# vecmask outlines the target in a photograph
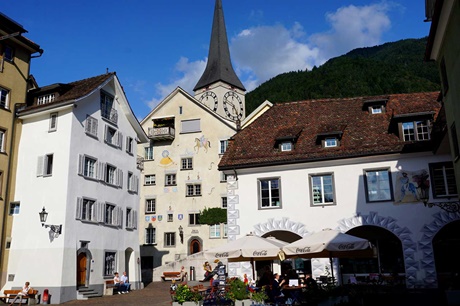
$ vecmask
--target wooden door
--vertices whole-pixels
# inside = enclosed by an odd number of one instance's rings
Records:
[[[195,239],[191,241],[190,246],[190,254],[194,254],[200,252],[201,250],[201,243],[196,239]]]
[[[86,284],[86,278],[87,262],[87,258],[86,253],[80,253],[77,258],[77,285],[78,287],[85,286]]]

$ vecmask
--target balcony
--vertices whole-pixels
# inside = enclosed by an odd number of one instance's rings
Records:
[[[158,127],[156,128],[149,128],[148,131],[148,136],[153,140],[174,140],[175,136],[175,129],[172,127]]]
[[[102,105],[101,108],[101,116],[105,119],[115,124],[117,124],[118,117],[117,110],[114,108],[109,107],[105,105]]]

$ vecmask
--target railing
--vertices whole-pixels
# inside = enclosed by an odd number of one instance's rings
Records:
[[[111,108],[107,106],[102,105],[101,110],[101,116],[106,119],[116,124],[117,124],[118,117],[117,110],[113,108]]]
[[[162,127],[158,128],[149,128],[148,131],[148,136],[153,139],[159,140],[164,139],[171,139],[171,140],[175,138],[175,129],[172,127]]]

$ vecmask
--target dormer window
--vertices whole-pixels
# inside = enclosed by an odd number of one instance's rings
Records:
[[[369,113],[370,114],[381,114],[385,112],[385,109],[388,99],[374,99],[372,100],[365,100],[363,103],[363,110],[367,110]]]
[[[38,97],[37,101],[37,105],[42,105],[50,103],[54,101],[55,99],[55,95],[56,94],[53,93],[44,95]]]
[[[325,137],[324,143],[324,147],[336,147],[338,146],[338,142],[337,138],[333,137],[327,137],[326,139]]]
[[[426,120],[422,121],[418,121],[402,122],[401,125],[402,137],[404,141],[418,141],[429,140],[430,138],[429,120]]]
[[[292,142],[282,142],[280,145],[281,150],[282,152],[287,151],[292,151]]]

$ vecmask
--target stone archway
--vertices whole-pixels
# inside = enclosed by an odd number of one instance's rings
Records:
[[[289,220],[290,219],[285,217],[280,220],[270,219],[267,222],[255,225],[254,226],[254,233],[258,236],[263,236],[273,231],[288,231],[296,234],[302,237],[306,236],[309,232],[305,229],[305,225],[302,223]]]
[[[346,232],[356,227],[366,225],[371,225],[381,227],[386,229],[392,233],[401,240],[403,251],[406,279],[406,287],[412,288],[416,283],[417,277],[417,273],[419,270],[419,262],[415,258],[415,253],[417,249],[417,245],[412,238],[412,232],[406,227],[402,227],[398,225],[397,220],[391,217],[385,217],[379,216],[377,212],[370,212],[369,215],[362,215],[340,220],[337,229],[343,232]]]
[[[77,287],[87,286],[85,285],[89,284],[90,276],[91,265],[92,255],[90,251],[86,248],[81,248],[77,250],[76,265],[76,281]]]
[[[422,229],[423,234],[420,240],[419,245],[419,249],[423,252],[423,256],[421,260],[421,265],[425,271],[425,275],[424,282],[426,287],[433,288],[438,288],[437,275],[434,256],[433,247],[433,239],[438,232],[446,225],[451,222],[460,220],[460,213],[450,213],[442,211],[433,215],[433,221],[429,224],[425,225]]]

